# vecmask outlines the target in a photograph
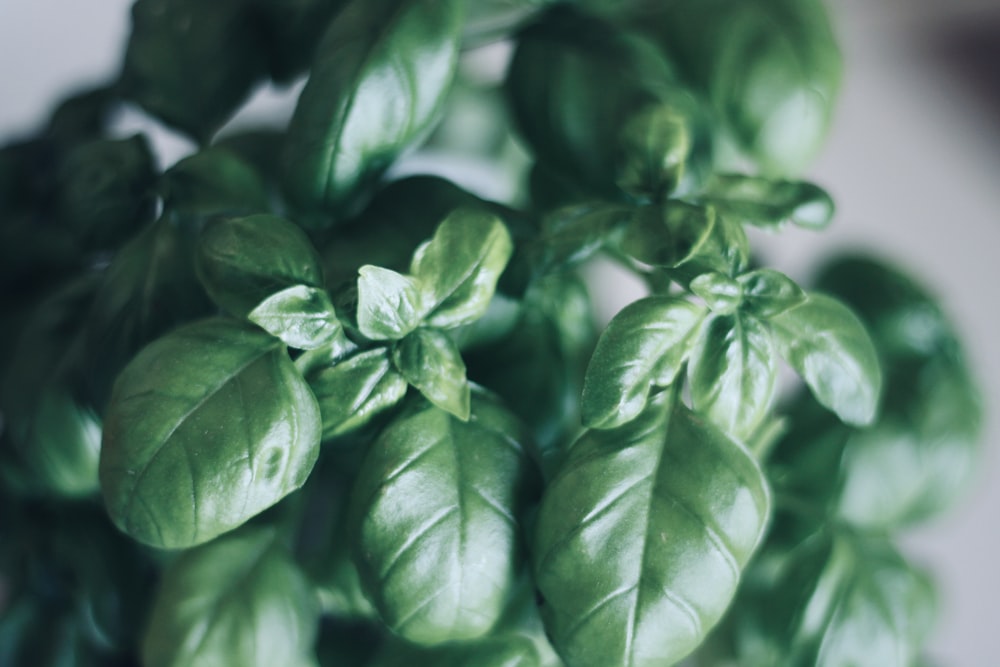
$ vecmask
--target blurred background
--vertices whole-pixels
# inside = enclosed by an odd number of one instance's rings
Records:
[[[1000,597],[1000,304],[1000,76],[1000,0],[828,0],[845,59],[845,81],[833,130],[826,148],[806,176],[830,190],[840,208],[832,227],[820,235],[792,228],[779,235],[755,238],[768,263],[804,281],[817,260],[836,249],[860,248],[886,256],[917,276],[939,297],[960,330],[987,403],[985,448],[978,482],[952,512],[904,536],[907,554],[931,568],[940,584],[943,609],[928,651],[942,667],[982,667],[996,664],[997,602]],[[65,91],[101,82],[115,74],[128,29],[130,0],[0,0],[0,143],[31,130]],[[179,139],[160,138],[167,165],[188,148]],[[282,102],[263,95],[255,114],[282,108]]]

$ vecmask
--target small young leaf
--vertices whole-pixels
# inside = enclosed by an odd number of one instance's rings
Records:
[[[743,302],[743,285],[738,281],[716,272],[710,272],[701,275],[691,281],[689,287],[692,292],[703,300],[711,311],[718,315],[726,315],[734,313]]]
[[[435,329],[419,328],[395,344],[392,355],[393,363],[407,381],[436,406],[463,420],[469,419],[470,399],[470,389],[466,376],[466,368],[458,348],[446,333]]]
[[[692,405],[696,412],[706,415],[711,421],[733,437],[743,440],[751,436],[764,418],[771,405],[775,390],[777,374],[777,356],[771,332],[756,318],[740,314],[713,317],[704,328],[698,349],[693,353],[689,370]]]
[[[320,610],[310,584],[277,539],[274,530],[247,528],[184,553],[169,565],[163,577],[142,643],[143,664],[149,667],[178,667],[192,665],[240,665],[244,667],[273,667],[277,665],[296,665],[312,649]]]
[[[248,314],[248,319],[280,339],[288,346],[299,349],[316,349],[343,331],[329,296],[325,290],[303,285],[297,285],[275,293],[265,299]]]
[[[781,356],[800,374],[819,403],[836,413],[845,422],[861,426],[871,423],[875,417],[880,397],[882,379],[880,367],[873,343],[862,324],[851,310],[834,298],[820,294],[811,294],[805,302],[772,318],[768,322]]]
[[[184,548],[203,543],[243,523],[303,485],[318,455],[321,425],[315,398],[278,341],[266,333],[233,320],[213,319],[196,322],[175,330],[144,348],[119,376],[106,415],[100,463],[100,479],[107,509],[114,523],[140,542],[163,548]]]
[[[699,645],[725,612],[737,588],[741,572],[761,539],[769,512],[769,496],[764,476],[749,452],[676,401],[672,390],[659,393],[637,419],[616,430],[587,431],[572,447],[565,465],[547,488],[539,510],[533,548],[535,581],[544,599],[542,610],[550,639],[567,664],[583,667],[674,665]]]
[[[198,243],[196,262],[198,276],[210,297],[221,307],[234,316],[243,318],[262,301],[274,293],[295,285],[322,287],[322,276],[318,254],[306,235],[298,226],[280,216],[259,214],[244,217],[211,219],[205,226]]]
[[[425,324],[436,327],[452,328],[473,322],[485,313],[495,290],[497,282],[513,252],[513,243],[505,225],[495,215],[482,211],[460,209],[447,217],[437,228],[432,239],[418,248],[414,255],[410,272],[419,282],[421,291],[431,311]]]
[[[398,155],[426,132],[436,118],[452,82],[460,48],[462,0],[354,0],[335,16],[317,47],[310,76],[302,92],[288,130],[284,156],[285,184],[289,198],[304,210],[325,210],[350,208],[366,187],[376,180]],[[334,221],[328,215],[305,221],[325,227]]]
[[[487,398],[477,395],[472,402],[472,418],[466,423],[431,405],[394,420],[372,445],[356,481],[351,503],[355,560],[366,590],[387,627],[410,642],[427,645],[476,639],[486,634],[501,616],[520,569],[521,545],[519,515],[532,496],[533,473],[520,441],[522,428],[513,416]]]
[[[793,181],[735,174],[717,174],[709,183],[701,199],[706,203],[714,206],[719,213],[740,223],[771,229],[778,229],[789,223],[805,228],[819,230],[827,226],[834,215],[834,204],[830,195],[817,185],[803,181]]]
[[[586,372],[581,403],[583,423],[586,427],[603,429],[617,427],[638,416],[645,406],[651,388],[671,385],[692,348],[707,312],[704,307],[679,298],[654,296],[641,299],[627,306],[613,318],[599,340]]]
[[[322,364],[310,363],[310,357],[304,355],[295,361],[317,399],[322,417],[324,441],[359,429],[369,423],[377,416],[395,405],[403,398],[408,385],[407,381],[392,364],[388,347],[380,347],[371,350],[349,354],[343,358]]]
[[[417,279],[391,270],[366,264],[359,269],[358,288],[357,323],[362,334],[372,340],[397,340],[403,338],[419,326],[429,310],[430,310]]]
[[[772,269],[759,269],[740,275],[736,279],[742,287],[744,300],[743,307],[744,311],[759,318],[769,318],[800,304],[806,300],[806,294],[795,282],[785,275]]]
[[[638,208],[625,230],[622,245],[624,252],[640,261],[654,266],[673,267],[684,262],[707,243],[716,223],[715,210],[678,201],[672,201],[667,205],[654,205]]]

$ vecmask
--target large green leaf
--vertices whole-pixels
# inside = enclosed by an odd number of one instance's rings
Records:
[[[706,416],[718,426],[734,437],[744,440],[750,437],[766,416],[775,394],[778,360],[772,334],[760,320],[743,314],[713,316],[705,326],[697,349],[692,355],[689,372],[692,405],[697,412]]]
[[[457,0],[354,0],[336,15],[317,48],[309,79],[301,94],[288,130],[284,155],[285,185],[288,196],[302,209],[345,210],[392,162],[396,156],[422,137],[435,121],[454,76],[460,42],[463,1]],[[323,227],[333,222],[329,216],[320,216],[308,222]]]
[[[872,341],[863,325],[852,311],[837,299],[821,294],[812,294],[805,302],[774,317],[768,321],[780,354],[802,377],[818,401],[848,423],[861,426],[871,423],[875,417],[881,394],[882,376],[878,358]]]
[[[747,584],[734,608],[735,646],[739,664],[746,667],[770,667],[777,664],[792,667],[910,667],[925,640],[935,616],[936,593],[927,574],[911,567],[883,538],[819,532],[808,534],[803,540],[787,544],[779,540],[763,549],[757,565],[747,573]]]
[[[636,417],[644,409],[651,389],[670,385],[682,368],[696,341],[707,311],[703,306],[679,298],[654,296],[639,300],[627,306],[614,317],[598,341],[586,373],[581,402],[583,424],[591,428],[615,428]]]
[[[298,664],[312,650],[318,618],[316,598],[304,576],[270,529],[247,528],[180,555],[166,570],[153,606],[142,646],[143,664],[149,667],[206,667],[220,665],[239,665],[243,667],[268,667]]]
[[[589,431],[571,448],[569,458],[545,492],[538,516],[533,549],[536,583],[544,599],[543,613],[550,638],[564,660],[574,667],[656,667],[675,664],[699,645],[727,608],[739,584],[740,574],[761,538],[769,511],[769,493],[760,468],[745,449],[677,402],[672,391],[658,393],[637,419],[616,430]]]
[[[482,637],[499,619],[515,581],[521,558],[520,511],[529,500],[531,472],[520,438],[521,428],[515,418],[486,396],[473,397],[471,419],[466,423],[429,404],[393,421],[371,447],[356,482],[352,500],[354,555],[366,590],[386,625],[394,632],[415,643],[430,645]]]
[[[205,542],[243,523],[302,485],[317,458],[321,425],[316,400],[277,339],[229,319],[202,320],[175,330],[143,349],[123,371],[116,384],[106,416],[100,466],[101,485],[109,515],[120,528],[141,542],[164,548],[184,548]]]
[[[212,219],[204,228],[198,242],[196,261],[198,276],[210,297],[223,309],[238,317],[244,317],[266,298],[284,289],[298,285],[319,287],[323,285],[319,257],[310,240],[299,227],[284,218],[268,214],[258,214],[244,217]]]

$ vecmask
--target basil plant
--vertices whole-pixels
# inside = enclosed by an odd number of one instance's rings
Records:
[[[825,228],[835,213],[829,194],[797,175],[824,140],[842,69],[827,16],[817,0],[577,0],[136,0],[119,77],[66,98],[33,133],[0,147],[0,286],[3,292],[0,401],[0,665],[583,667],[745,666],[902,667],[923,664],[922,644],[936,616],[934,581],[894,546],[899,532],[944,510],[967,485],[976,463],[982,408],[954,326],[927,289],[904,269],[869,255],[832,257],[806,286],[759,262],[745,229]],[[598,256],[614,262],[645,284],[645,294],[599,326],[583,275]],[[303,81],[290,122],[250,128],[229,122],[259,84]],[[195,151],[164,169],[145,135],[122,136],[112,119],[127,104],[194,141]]]

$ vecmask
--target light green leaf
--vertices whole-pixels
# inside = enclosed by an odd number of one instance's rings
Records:
[[[738,281],[717,272],[708,272],[692,280],[689,286],[690,290],[704,301],[712,312],[718,315],[726,315],[734,313],[743,301],[743,285]]]
[[[139,353],[119,376],[106,415],[99,474],[107,510],[117,526],[140,542],[163,548],[184,548],[200,544],[234,528],[302,486],[318,455],[321,424],[316,400],[280,342],[264,332],[232,320],[214,319],[188,324],[153,342]]]
[[[824,229],[832,219],[835,209],[833,201],[829,194],[817,185],[803,181],[795,181],[737,174],[717,174],[710,181],[701,199],[706,203],[714,206],[719,213],[741,223],[769,229],[778,229],[790,223],[803,228],[819,230]]]
[[[299,349],[316,349],[343,331],[329,296],[325,290],[304,285],[296,285],[271,295],[258,304],[248,315],[248,319],[280,339],[288,346]]]
[[[407,381],[436,406],[462,420],[469,419],[470,399],[470,388],[466,376],[466,368],[460,352],[450,337],[440,330],[420,328],[394,345],[392,355],[393,363]]]
[[[748,313],[760,318],[769,318],[800,304],[807,299],[805,292],[789,277],[773,269],[759,269],[739,275],[736,279],[743,289],[743,309]]]
[[[520,441],[521,427],[513,416],[486,397],[474,396],[470,421],[464,422],[431,405],[393,421],[372,445],[356,481],[351,505],[355,559],[366,591],[388,628],[409,641],[427,646],[485,636],[501,616],[521,565],[520,515],[531,494],[532,472]]]
[[[418,327],[431,307],[426,301],[421,286],[416,278],[398,273],[389,269],[365,264],[359,269],[357,318],[358,326],[362,334],[372,340],[399,340]]]
[[[768,323],[773,332],[779,353],[802,377],[819,403],[836,413],[839,418],[848,423],[862,426],[871,423],[875,417],[880,397],[882,378],[878,359],[871,339],[856,315],[838,300],[822,294],[811,294],[805,302],[770,319]]]
[[[334,17],[316,50],[309,78],[301,94],[289,127],[283,160],[286,194],[300,207],[311,211],[351,208],[364,190],[373,183],[401,152],[423,137],[435,122],[453,80],[460,46],[463,0],[365,0],[351,2]],[[305,222],[326,227],[335,220],[327,214]]]
[[[447,217],[437,228],[432,239],[418,248],[414,255],[410,271],[419,284],[430,311],[425,324],[436,327],[452,328],[473,322],[485,313],[495,290],[497,282],[513,252],[513,242],[504,224],[494,215],[483,211],[459,209]]]
[[[234,316],[243,318],[268,296],[294,285],[321,287],[323,283],[319,257],[310,240],[298,226],[280,216],[260,214],[243,217],[211,219],[206,225],[198,241],[196,264],[199,279],[214,302]]]
[[[669,391],[658,394],[638,418],[617,430],[587,431],[574,445],[563,468],[547,488],[539,510],[533,548],[535,581],[544,599],[542,610],[549,636],[565,662],[576,667],[647,667],[676,664],[698,646],[725,612],[737,588],[741,572],[761,538],[769,512],[769,495],[763,475],[752,456],[741,446],[685,408]]]
[[[695,411],[704,415],[730,435],[741,440],[749,438],[767,415],[775,393],[778,360],[771,332],[756,318],[740,314],[713,317],[702,330],[702,337],[697,349],[692,355],[689,372],[692,405]]]
[[[599,339],[585,376],[581,405],[584,426],[592,428],[614,428],[636,417],[643,409],[653,388],[671,385],[690,353],[707,312],[704,307],[679,298],[655,296],[638,300],[625,308],[614,317]]]
[[[163,577],[142,642],[143,664],[149,667],[206,667],[224,665],[247,667],[305,664],[304,658],[312,649],[318,623],[319,609],[309,583],[270,529],[247,528],[183,554],[170,564]]]
[[[317,399],[322,417],[324,441],[359,429],[399,402],[405,394],[408,385],[406,380],[391,363],[389,348],[380,347],[372,350],[358,352],[323,363],[308,363],[309,359],[304,355],[295,361]]]

